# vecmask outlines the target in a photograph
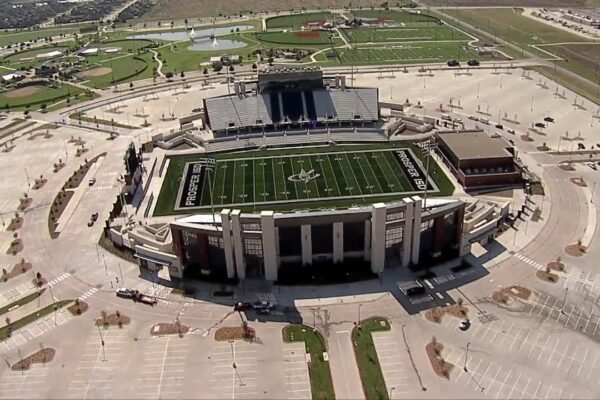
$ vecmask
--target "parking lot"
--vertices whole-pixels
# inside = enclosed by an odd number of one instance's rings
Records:
[[[30,370],[21,372],[19,371],[9,371],[3,375],[0,381],[0,398],[5,399],[14,399],[18,398],[23,399],[44,398],[43,393],[40,389],[45,385],[50,369],[40,364],[38,364],[33,366]]]
[[[409,397],[409,393],[419,392],[420,388],[416,376],[410,365],[410,361],[404,343],[399,342],[398,332],[386,331],[388,332],[375,332],[372,334],[374,343],[386,386],[389,390],[393,390],[394,397],[399,398],[404,398]],[[394,329],[401,329],[398,325],[391,328]]]

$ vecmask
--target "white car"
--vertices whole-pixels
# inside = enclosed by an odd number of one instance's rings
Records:
[[[594,162],[588,162],[587,164],[591,169],[596,170],[597,170],[598,167],[597,166]]]
[[[471,324],[469,319],[464,319],[464,320],[460,322],[459,327],[460,330],[464,331],[468,330]]]
[[[471,120],[475,121],[479,121],[479,118],[477,116],[471,115],[468,118]]]
[[[90,186],[93,186],[96,182],[96,178],[92,178],[88,181],[88,185]]]

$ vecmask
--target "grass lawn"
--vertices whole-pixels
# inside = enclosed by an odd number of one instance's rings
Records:
[[[270,18],[266,21],[267,29],[278,28],[299,28],[305,25],[309,22],[314,21],[325,21],[334,17],[330,12],[317,12],[315,13],[307,13],[290,15],[278,16]]]
[[[372,337],[371,332],[380,331],[386,331],[390,330],[389,321],[383,318],[376,317],[362,321],[360,327],[355,327],[352,332],[352,341],[354,345],[355,356],[361,379],[366,399],[375,399],[388,400],[388,393],[383,376]]]
[[[74,86],[66,84],[61,84],[57,86],[41,85],[28,86],[24,88],[17,89],[15,90],[27,89],[31,88],[35,89],[35,93],[19,97],[11,97],[11,91],[0,93],[0,108],[7,109],[7,105],[12,110],[26,108],[28,105],[32,107],[39,106],[46,103],[49,107],[53,103],[69,97],[77,96],[84,92],[83,90]]]
[[[22,306],[38,298],[43,292],[44,291],[37,291],[27,296],[21,298],[5,306],[0,308],[0,315],[7,313],[12,308],[16,306]]]
[[[437,23],[438,19],[425,13],[420,13],[418,14],[407,11],[395,11],[379,9],[373,10],[352,10],[351,13],[354,17],[361,18],[376,18],[382,20],[392,20],[396,22],[409,24],[414,23]]]
[[[456,59],[461,61],[465,61],[469,59],[480,59],[479,55],[474,51],[466,47],[466,42],[422,42],[420,43],[405,43],[401,45],[389,46],[377,46],[363,47],[350,50],[348,49],[337,49],[338,59],[340,64],[354,65],[396,63],[413,63],[444,62],[450,59]]]
[[[42,39],[46,37],[58,37],[64,34],[69,34],[78,33],[83,26],[74,26],[72,27],[62,27],[36,30],[16,31],[3,31],[0,37],[0,46],[5,46],[10,44],[14,44]]]
[[[412,149],[414,157],[420,160],[421,168],[424,177],[426,164],[421,150],[408,144],[393,146],[386,144],[312,147],[263,151],[236,152],[216,155],[216,171],[202,178],[198,207],[209,210],[211,206],[209,182],[213,187],[213,204],[218,208],[233,207],[248,211],[268,209],[279,211],[330,209],[369,204],[379,201],[396,201],[411,193],[421,192],[402,170],[393,151],[395,147]],[[185,163],[200,160],[204,155],[172,156],[157,201],[154,215],[169,215],[192,212],[189,208],[176,209],[176,198],[183,180]],[[449,195],[454,191],[453,185],[433,159],[429,164],[430,176],[438,187],[437,191],[430,187],[429,192],[432,196]],[[317,176],[304,182],[290,181],[287,177],[300,174],[302,170],[307,171],[314,170]]]
[[[36,58],[37,55],[54,51],[60,51],[64,53],[68,50],[70,45],[75,43],[73,42],[66,43],[62,43],[56,46],[52,45],[19,51],[5,56],[1,59],[1,63],[6,66],[16,69],[18,69],[22,67],[29,68],[37,67],[42,63],[49,60],[57,60],[59,57],[48,59],[43,58],[39,59]]]
[[[579,44],[539,46],[541,48],[551,52],[559,56],[563,59],[569,61],[559,61],[558,65],[568,69],[573,72],[588,79],[593,82],[598,82],[600,79],[600,67],[598,67],[600,60],[600,41],[595,43]]]
[[[51,304],[41,309],[34,313],[30,314],[23,318],[16,321],[12,321],[10,326],[11,326],[13,332],[29,324],[54,312],[54,308],[55,306],[59,309],[73,302],[73,300],[64,300]],[[3,326],[0,330],[0,340],[5,340],[8,336],[8,326]]]
[[[568,88],[579,95],[584,97],[591,101],[595,102],[596,104],[600,104],[600,92],[598,92],[597,87],[593,87],[584,83],[577,79],[574,79],[565,73],[558,71],[554,71],[554,69],[549,67],[529,67],[525,69],[529,69],[534,70],[555,81],[560,85]]]
[[[95,118],[86,116],[81,112],[76,112],[78,113],[70,114],[69,118],[82,121],[96,124],[101,125],[105,125],[112,128],[112,127],[128,129],[141,129],[135,126],[131,126],[112,121]]]
[[[446,25],[433,25],[429,27],[424,26],[418,29],[412,28],[364,28],[344,29],[340,31],[347,37],[347,40],[351,43],[380,42],[422,41],[436,41],[457,40],[468,41],[470,37],[458,30]]]
[[[255,38],[259,41],[271,44],[270,43],[288,45],[314,45],[327,46],[330,44],[328,32],[318,31],[295,31],[293,32],[275,32],[255,33]]]
[[[110,86],[115,82],[121,84],[136,80],[152,77],[153,66],[152,53],[145,53],[137,56],[127,54],[119,56],[113,55],[109,58],[105,56],[93,56],[86,58],[86,70],[93,70],[97,68],[107,68],[106,73],[98,76],[86,76],[80,75],[82,80],[87,81],[86,85],[95,88],[102,88]]]
[[[311,384],[312,400],[327,400],[334,399],[335,397],[329,362],[324,360],[323,353],[327,351],[324,338],[320,333],[305,325],[293,324],[283,328],[282,332],[284,342],[305,341],[306,349],[312,359],[309,365],[309,371]]]

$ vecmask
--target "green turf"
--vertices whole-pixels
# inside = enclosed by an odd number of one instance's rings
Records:
[[[342,49],[337,51],[339,62],[342,64],[354,65],[392,63],[414,63],[443,62],[451,59],[464,60],[481,58],[476,52],[466,47],[466,42],[423,42],[421,43],[405,43],[400,45],[382,47],[378,46],[365,47],[356,49]]]
[[[54,312],[55,311],[54,306],[56,306],[57,310],[74,301],[72,300],[64,300],[51,304],[39,310],[34,313],[28,315],[23,318],[16,321],[12,321],[10,325],[13,332],[29,324]],[[4,340],[8,338],[8,326],[3,326],[0,330],[0,340]]]
[[[272,32],[256,33],[255,36],[256,40],[267,43],[290,45],[324,45],[326,46],[330,44],[329,33],[322,31],[295,31],[291,32]]]
[[[56,86],[44,85],[33,85],[39,89],[36,93],[22,97],[8,97],[7,95],[11,91],[0,93],[0,109],[6,109],[7,105],[11,110],[18,109],[25,109],[28,105],[34,108],[46,103],[48,107],[53,103],[65,99],[70,96],[76,96],[84,92],[83,90],[74,86],[66,84],[57,84]]]
[[[327,351],[325,340],[321,334],[317,331],[308,326],[299,324],[292,324],[283,328],[282,333],[284,342],[290,342],[301,341],[305,342],[306,347],[306,351],[310,354],[311,360],[309,364],[309,371],[311,386],[312,400],[330,400],[335,399],[335,395],[333,385],[330,369],[329,362],[324,360],[323,353]]]
[[[209,180],[213,188],[213,202],[215,207],[220,208],[233,206],[248,211],[266,209],[286,211],[296,210],[338,208],[369,204],[379,201],[397,201],[410,193],[420,193],[407,178],[390,150],[395,147],[387,144],[328,146],[230,153],[218,155],[216,172],[205,178],[202,190],[202,208],[204,212],[211,209]],[[194,208],[174,211],[178,191],[186,163],[204,157],[198,154],[172,157],[157,201],[154,215],[164,215],[193,212]],[[450,195],[455,189],[434,160],[429,163],[430,175],[440,191],[430,191],[430,195]],[[306,182],[292,182],[287,178],[303,170],[308,171],[312,169],[321,176]],[[404,144],[398,148],[411,148],[415,156],[421,160],[422,169],[427,165],[420,150],[415,146]]]
[[[384,379],[371,333],[378,331],[390,331],[389,321],[383,318],[375,317],[362,321],[360,325],[354,328],[352,332],[352,341],[354,345],[355,356],[361,379],[364,393],[367,399],[376,399],[387,400],[389,395]]]
[[[106,68],[110,68],[111,72],[100,76],[88,76],[80,78],[89,86],[95,88],[103,88],[113,85],[114,83],[119,84],[127,83],[133,80],[137,80],[152,77],[153,64],[151,53],[146,53],[139,56],[131,54],[121,55],[113,55],[109,58],[105,56],[91,56],[86,59],[86,65],[85,69]]]
[[[327,20],[332,18],[334,16],[329,12],[318,12],[314,13],[307,13],[290,15],[278,16],[270,18],[266,21],[266,25],[268,29],[279,28],[300,28],[308,22],[313,21]]]
[[[438,23],[438,19],[423,12],[418,13],[406,11],[394,11],[378,9],[373,10],[353,10],[349,12],[356,18],[377,18],[381,20],[392,20],[399,23],[411,24],[414,23]]]
[[[455,40],[468,41],[470,37],[458,30],[446,25],[436,25],[431,27],[411,28],[358,28],[341,30],[349,42],[353,44],[357,43],[376,42],[402,42],[410,41],[414,42],[425,41],[448,41]]]
[[[5,46],[10,44],[14,44],[43,39],[46,37],[59,37],[63,34],[68,34],[79,33],[81,26],[77,27],[63,27],[46,29],[19,31],[4,31],[0,36],[0,46]]]

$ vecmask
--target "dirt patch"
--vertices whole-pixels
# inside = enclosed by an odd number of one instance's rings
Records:
[[[320,32],[318,31],[298,31],[300,32],[295,32],[294,35],[299,37],[306,38],[316,38],[320,37]]]
[[[33,200],[31,197],[28,197],[24,198],[20,198],[20,204],[18,208],[21,211],[23,211],[27,209],[31,204]]]
[[[466,318],[468,314],[468,308],[459,303],[444,307],[435,307],[426,311],[425,314],[425,318],[431,322],[436,323],[440,323],[444,315],[447,314],[457,318]]]
[[[13,365],[12,365],[11,369],[15,371],[29,370],[33,363],[46,363],[52,361],[56,353],[55,349],[51,348],[43,348],[35,353],[24,358]]]
[[[565,264],[560,261],[554,261],[549,263],[548,262],[547,267],[551,270],[560,272],[564,272],[565,270]]]
[[[15,231],[19,229],[23,226],[24,218],[19,216],[20,217],[13,217],[8,227],[7,228],[8,231]]]
[[[76,299],[75,303],[67,308],[70,313],[71,311],[71,315],[78,316],[84,313],[89,309],[89,305],[83,301],[77,300]]]
[[[102,326],[106,327],[111,326],[119,326],[119,328],[130,323],[130,318],[117,311],[113,314],[108,314],[105,312],[103,312],[100,318],[96,320],[96,326]]]
[[[575,257],[580,257],[585,254],[585,253],[587,249],[586,247],[579,244],[572,244],[574,245],[570,245],[565,248],[565,252],[569,255]]]
[[[541,209],[538,207],[537,206],[533,213],[531,218],[532,222],[536,222],[540,220],[541,218]]]
[[[564,163],[559,163],[559,168],[565,171],[575,171],[575,169],[572,165],[571,163],[566,162]]]
[[[526,142],[532,142],[533,140],[530,136],[526,135],[522,135],[520,136],[521,140],[522,140]]]
[[[42,188],[47,182],[48,180],[45,178],[41,178],[43,179],[36,179],[34,184],[32,188],[34,190],[38,190]]]
[[[34,86],[28,86],[16,89],[15,89],[5,93],[5,97],[10,98],[20,98],[30,96],[37,93],[42,90],[41,89],[41,88]]]
[[[547,282],[551,283],[555,283],[557,282],[559,277],[558,275],[551,272],[544,271],[539,269],[536,273],[536,277],[541,280]]]
[[[151,335],[159,336],[160,335],[183,335],[189,332],[189,327],[181,324],[173,323],[158,323],[153,326],[150,331]]]
[[[77,76],[81,78],[96,77],[103,76],[108,74],[112,72],[112,69],[108,67],[96,67],[98,68],[94,68],[78,73]]]
[[[12,241],[7,251],[7,254],[11,255],[15,255],[20,252],[24,250],[24,245],[22,239],[18,238]]]
[[[576,185],[582,187],[587,187],[587,184],[583,178],[570,178],[570,181]]]
[[[444,360],[441,354],[444,348],[444,347],[441,343],[434,340],[426,345],[426,351],[428,355],[430,362],[435,373],[439,376],[444,378],[449,379],[451,371],[454,367],[454,365]]]
[[[2,273],[2,281],[5,282],[12,278],[25,273],[32,269],[32,264],[27,262],[26,263],[24,259],[19,263],[15,264],[10,271],[6,271],[6,273],[5,274],[3,269]]]
[[[66,164],[63,162],[59,162],[61,163],[55,163],[53,166],[53,172],[56,173],[60,171]]]
[[[67,206],[74,193],[73,191],[61,191],[57,196],[54,201],[51,207],[48,218],[48,227],[50,235],[53,239],[58,238],[58,233],[55,232],[56,228],[57,228],[59,219],[62,214]]]
[[[502,304],[507,304],[511,298],[518,298],[524,300],[528,300],[531,295],[531,290],[527,288],[518,285],[514,285],[509,287],[501,289],[492,293],[492,299],[496,302]]]
[[[245,329],[241,327],[224,327],[220,328],[215,331],[215,341],[241,340],[248,339],[254,337],[255,333],[253,328],[248,327]]]

